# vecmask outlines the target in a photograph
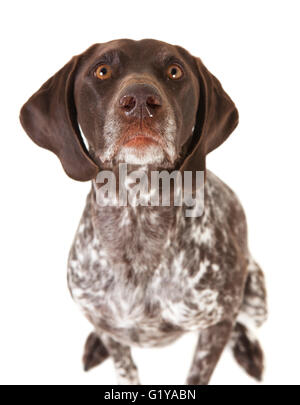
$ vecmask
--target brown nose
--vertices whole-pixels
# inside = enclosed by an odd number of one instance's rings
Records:
[[[150,117],[151,119],[162,106],[162,100],[159,94],[157,89],[153,86],[148,84],[140,83],[136,83],[129,86],[123,91],[119,101],[119,104],[122,112],[127,116],[133,116],[141,118]]]

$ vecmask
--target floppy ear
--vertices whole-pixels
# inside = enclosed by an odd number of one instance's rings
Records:
[[[53,76],[30,98],[22,108],[20,114],[20,120],[23,127],[32,140],[40,146],[54,152],[59,158],[66,173],[73,179],[83,181],[89,180],[95,177],[99,170],[95,163],[90,158],[82,140],[76,117],[76,110],[73,97],[74,84],[76,69],[80,56],[76,56],[59,71]]]
[[[191,151],[183,163],[182,170],[186,171],[205,171],[205,163],[206,155],[224,142],[232,132],[238,124],[238,112],[233,102],[223,89],[219,81],[208,71],[199,58],[194,58],[197,66],[200,92],[199,104],[195,128],[191,147]]]

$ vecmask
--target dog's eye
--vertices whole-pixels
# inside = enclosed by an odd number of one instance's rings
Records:
[[[110,66],[108,65],[99,65],[95,71],[95,75],[98,79],[103,80],[109,79],[110,78],[112,74],[112,70]]]
[[[173,64],[169,66],[167,70],[167,74],[169,78],[169,79],[176,80],[180,79],[183,75],[183,70],[177,65]]]

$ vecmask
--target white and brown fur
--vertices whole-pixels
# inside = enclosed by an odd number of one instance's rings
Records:
[[[188,384],[207,384],[225,345],[230,344],[237,362],[253,377],[260,379],[263,371],[263,355],[259,344],[239,318],[248,315],[258,327],[266,318],[266,295],[263,273],[248,251],[246,222],[242,207],[233,192],[205,167],[205,156],[224,142],[239,122],[237,109],[216,78],[208,71],[199,58],[195,58],[182,48],[154,40],[131,41],[126,39],[95,45],[75,57],[45,83],[27,102],[21,110],[21,122],[28,135],[39,145],[56,153],[69,177],[81,181],[92,180],[92,188],[69,256],[68,271],[69,288],[74,299],[95,328],[87,340],[84,355],[84,366],[86,371],[110,357],[114,360],[119,383],[139,384],[137,369],[131,357],[130,347],[134,345],[145,347],[168,345],[186,332],[195,331],[200,336],[187,380]],[[204,194],[205,205],[203,216],[185,217],[185,207],[99,206],[96,199],[97,185],[95,178],[100,170],[108,168],[115,170],[123,162],[141,167],[149,174],[152,167],[172,170],[177,167],[182,171],[204,171],[206,175]],[[103,80],[96,75],[98,65],[113,73]],[[170,66],[182,72],[178,80],[168,73]],[[138,136],[145,142],[144,146],[134,142],[128,147],[129,141]],[[86,138],[86,148],[80,132],[80,126]],[[199,211],[198,200],[193,209]]]
[[[212,173],[207,171],[205,190],[205,210],[203,215],[197,218],[185,218],[184,207],[99,207],[96,202],[94,186],[88,196],[86,206],[70,253],[68,269],[68,281],[72,296],[95,327],[95,333],[89,338],[84,358],[85,368],[90,368],[104,360],[110,354],[114,361],[120,383],[134,384],[138,383],[137,371],[130,354],[130,346],[135,345],[143,347],[162,346],[170,343],[186,332],[199,331],[199,341],[187,383],[192,384],[207,384],[218,359],[225,345],[230,341],[237,361],[253,376],[260,380],[263,367],[262,352],[257,341],[250,340],[246,327],[237,321],[238,314],[247,314],[259,327],[266,318],[266,298],[263,275],[259,267],[253,260],[247,246],[247,231],[245,218],[241,205],[232,191]]]

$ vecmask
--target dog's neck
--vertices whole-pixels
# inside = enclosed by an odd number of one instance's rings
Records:
[[[109,258],[114,263],[126,263],[131,270],[138,273],[148,272],[158,267],[161,260],[161,256],[168,245],[176,227],[179,212],[182,207],[166,206],[134,206],[127,204],[124,206],[119,206],[118,195],[115,201],[109,201],[108,206],[103,206],[102,193],[99,197],[99,186],[93,180],[91,196],[91,216],[94,230],[102,246]]]

